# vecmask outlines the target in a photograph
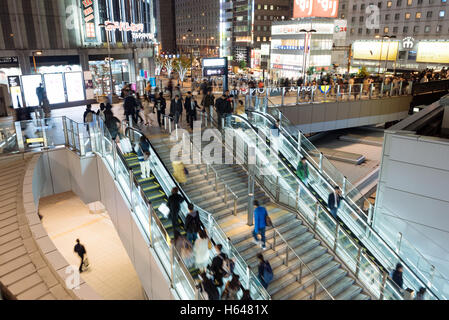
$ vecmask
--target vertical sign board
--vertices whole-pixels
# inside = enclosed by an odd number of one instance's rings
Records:
[[[85,41],[89,42],[93,42],[96,41],[96,28],[95,23],[94,4],[95,0],[81,0],[82,15],[84,22],[84,33]]]
[[[21,89],[20,76],[8,76],[8,83],[10,91],[10,93],[14,109],[23,107],[22,93]]]
[[[338,13],[338,0],[294,0],[294,7],[293,18],[312,17],[319,17],[336,18]]]

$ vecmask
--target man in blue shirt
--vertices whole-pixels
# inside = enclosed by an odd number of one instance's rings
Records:
[[[266,248],[265,244],[266,238],[265,239],[266,222],[266,218],[268,214],[266,208],[262,206],[260,206],[258,201],[256,200],[255,199],[253,203],[255,207],[254,214],[254,227],[253,234],[254,240],[252,241],[256,244],[260,244],[261,247],[264,251]],[[258,236],[259,232],[261,236],[261,240],[259,243]]]

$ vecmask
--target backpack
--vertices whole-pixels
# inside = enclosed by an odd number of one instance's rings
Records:
[[[271,266],[268,262],[265,262],[263,272],[263,277],[264,281],[268,284],[269,283],[273,280],[273,272]]]
[[[88,112],[86,115],[86,122],[92,122],[93,120],[93,114],[92,112]]]

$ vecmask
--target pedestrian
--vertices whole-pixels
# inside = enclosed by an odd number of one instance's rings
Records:
[[[227,259],[227,255],[223,252],[222,251],[222,245],[218,243],[215,247],[215,249],[217,254],[216,255],[213,259],[210,268],[211,271],[214,276],[214,282],[217,287],[222,287],[223,285],[223,278],[226,274],[226,272],[223,267],[223,265],[226,259]]]
[[[296,172],[297,175],[303,183],[307,186],[308,184],[309,171],[305,156],[304,158],[303,156],[298,164]]]
[[[331,213],[334,218],[337,219],[337,213],[338,209],[340,206],[342,198],[340,188],[337,186],[334,187],[334,192],[329,194],[328,199],[328,206]]]
[[[392,279],[397,285],[400,289],[403,289],[403,267],[401,263],[397,263],[396,268],[393,272],[392,275]]]
[[[150,145],[148,141],[145,136],[141,136],[140,139],[137,152],[138,160],[140,165],[141,173],[141,178],[144,179],[148,179],[150,176],[150,163],[149,159],[150,155]]]
[[[174,241],[175,247],[178,253],[183,260],[187,267],[190,268],[193,264],[194,263],[193,256],[193,248],[191,243],[187,240],[185,236],[181,235],[181,234],[178,230],[174,230]]]
[[[154,109],[151,105],[151,102],[148,96],[145,93],[144,97],[143,106],[144,121],[144,125],[148,126],[152,125],[152,120],[150,116],[153,112],[153,108]]]
[[[257,259],[259,260],[258,271],[258,278],[264,288],[267,289],[269,284],[273,279],[274,275],[273,276],[273,271],[269,262],[265,260],[261,252],[257,254]]]
[[[36,94],[38,98],[39,103],[39,107],[41,107],[43,103],[45,93],[45,89],[43,83],[40,83],[38,87],[36,89]]]
[[[76,252],[79,256],[81,258],[81,262],[79,267],[79,271],[80,273],[83,272],[82,268],[85,262],[84,258],[87,252],[84,245],[81,244],[79,239],[76,239],[76,244],[74,247],[74,252]]]
[[[266,208],[262,206],[260,206],[258,201],[256,200],[255,199],[253,203],[255,208],[254,213],[254,227],[253,234],[254,240],[252,241],[256,244],[259,244],[263,250],[266,250],[265,241],[266,241],[265,234],[266,226],[266,222],[268,214]],[[258,234],[262,235],[261,236],[261,241],[258,240]]]
[[[212,280],[208,278],[206,272],[201,272],[203,273],[200,273],[199,277],[201,281],[200,286],[200,290],[205,298],[208,300],[219,300],[219,293],[217,288],[214,284]]]
[[[202,227],[202,223],[200,219],[199,214],[197,210],[194,210],[194,205],[190,203],[188,205],[189,212],[186,217],[185,222],[185,226],[187,235],[187,239],[193,244],[194,244],[197,238],[197,235],[199,231],[200,231]]]
[[[194,254],[195,258],[195,264],[198,269],[202,271],[205,271],[209,261],[209,250],[211,246],[211,244],[206,232],[203,228],[198,231],[198,238],[195,242],[193,249]]]
[[[121,122],[118,118],[113,115],[112,112],[105,112],[105,120],[104,120],[106,128],[108,129],[111,136],[112,140],[116,140],[117,136],[118,135]]]
[[[99,108],[97,112],[97,116],[99,116],[104,122],[105,120],[105,115],[104,113],[106,109],[106,107],[104,103],[100,103],[100,104]]]
[[[194,97],[192,95],[190,102],[190,106],[186,111],[189,124],[191,129],[193,130],[193,122],[197,120],[197,116],[196,109],[200,109]],[[187,98],[186,99],[187,101]],[[186,104],[187,106],[187,103]]]
[[[415,298],[415,300],[425,300],[425,296],[424,298],[426,292],[426,288],[422,287],[421,287],[418,292]]]
[[[213,94],[212,95],[212,90],[208,88],[201,102],[201,106],[203,107],[203,112],[206,112],[210,117],[210,108],[214,106],[215,102],[215,98]]]
[[[171,194],[168,199],[168,206],[170,210],[170,211],[169,215],[172,221],[172,225],[174,230],[177,230],[178,225],[179,213],[181,203],[185,201],[184,197],[180,196],[178,187],[174,187]]]
[[[231,280],[227,282],[224,290],[221,296],[221,300],[237,300],[237,294],[240,290],[241,284],[239,280],[239,276],[235,274],[233,274]]]
[[[85,123],[89,123],[93,121],[94,117],[92,117],[96,114],[92,111],[92,105],[90,104],[89,103],[86,107],[86,109],[83,115],[83,122]]]
[[[407,288],[404,292],[403,296],[404,300],[414,300],[415,294],[413,289],[409,288]]]
[[[127,93],[127,96],[125,97],[123,105],[124,109],[124,113],[126,120],[130,121],[131,118],[134,123],[137,123],[137,119],[136,112],[137,102],[133,95],[131,93]]]
[[[175,95],[175,100],[174,98],[171,102],[170,111],[170,115],[175,118],[174,119],[175,124],[179,124],[179,120],[182,114],[182,108],[183,108],[182,104],[182,100],[181,100],[179,95]]]
[[[139,119],[140,119],[140,123],[145,122],[143,118],[141,117],[140,112],[143,108],[143,106],[139,93],[136,93],[136,106],[135,110],[136,114],[135,118],[136,120],[136,125]]]
[[[187,182],[187,172],[188,172],[184,165],[182,161],[173,161],[172,163],[173,171],[173,175],[177,182],[182,185],[183,184]]]
[[[222,96],[218,98],[215,102],[215,108],[217,115],[217,119],[218,129],[221,130],[222,128],[222,122],[223,116],[225,112],[226,98],[225,94],[222,95]]]
[[[155,100],[155,104],[154,106],[157,112],[157,119],[159,127],[162,127],[162,115],[165,115],[166,105],[166,101],[164,97],[162,92],[159,92],[159,94],[157,98]]]
[[[242,292],[243,292],[242,296],[240,300],[245,301],[245,300],[248,301],[253,300],[250,294],[250,290],[246,289],[243,289]]]
[[[188,125],[190,122],[190,112],[189,112],[191,108],[191,104],[192,96],[191,91],[188,91],[184,100],[184,108],[186,112],[186,121]]]

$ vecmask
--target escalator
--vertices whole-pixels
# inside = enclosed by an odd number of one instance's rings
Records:
[[[167,203],[168,199],[168,195],[164,191],[161,185],[151,170],[149,178],[142,179],[141,174],[141,170],[137,155],[138,142],[137,144],[132,143],[133,147],[133,151],[124,155],[128,169],[131,169],[143,192],[152,205],[157,215],[172,240],[174,237],[174,231],[171,219],[169,218],[165,218],[158,209],[162,203]],[[128,127],[126,130],[126,135],[130,140],[132,142],[138,141],[143,134],[136,129]],[[178,219],[179,231],[182,236],[186,235],[185,226],[180,214]],[[199,269],[190,266],[189,271],[193,279],[198,279]],[[180,187],[179,189],[182,196],[187,199]],[[149,140],[145,138],[150,145],[152,150],[154,150]]]

